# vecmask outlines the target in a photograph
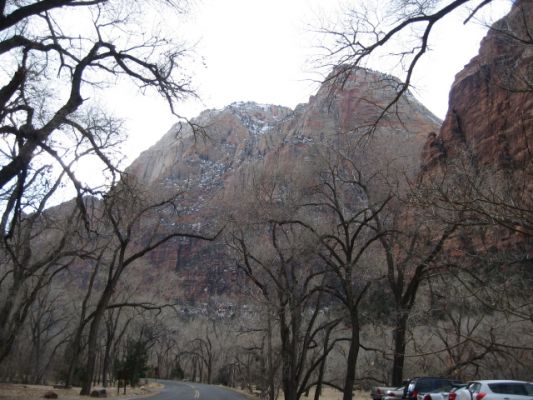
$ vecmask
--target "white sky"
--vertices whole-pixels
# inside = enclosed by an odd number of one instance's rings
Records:
[[[319,86],[312,81],[320,78],[309,62],[318,52],[316,46],[320,44],[320,38],[310,31],[312,27],[317,28],[320,20],[334,23],[343,17],[339,12],[339,2],[335,0],[198,0],[183,21],[162,21],[176,26],[175,33],[186,38],[191,42],[198,42],[195,52],[196,60],[190,67],[193,77],[193,84],[197,89],[202,101],[189,101],[177,106],[177,111],[190,118],[197,115],[205,108],[221,108],[235,101],[250,101],[283,105],[293,108],[299,103],[306,102]],[[486,30],[478,23],[462,24],[464,14],[455,18],[449,18],[436,26],[431,43],[433,51],[424,57],[416,70],[416,97],[440,118],[444,117],[447,108],[448,92],[454,77],[471,58],[477,54],[479,43]],[[128,164],[142,151],[154,144],[176,121],[161,98],[142,96],[136,89],[123,87],[113,91],[109,96],[109,101],[118,115],[125,119],[129,138],[124,147]],[[495,18],[504,15],[510,6],[509,0],[499,0],[485,10]]]

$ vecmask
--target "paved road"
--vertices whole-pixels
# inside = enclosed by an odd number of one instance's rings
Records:
[[[143,398],[141,399],[152,400],[249,400],[246,396],[218,386],[188,382],[168,381],[157,381],[165,385],[165,388],[158,394]]]

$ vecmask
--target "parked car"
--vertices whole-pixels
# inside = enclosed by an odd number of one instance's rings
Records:
[[[533,400],[533,384],[525,381],[509,380],[480,380],[469,382],[466,387],[455,392],[453,395],[449,396],[448,400]]]
[[[460,383],[446,378],[438,377],[417,377],[410,380],[408,384],[405,388],[402,399],[407,400],[423,400],[424,394],[443,388],[449,388],[455,386]]]
[[[383,395],[381,400],[399,400],[402,398],[405,388],[404,386],[400,386],[391,390],[387,390],[384,396]]]
[[[418,394],[418,400],[450,400],[450,395],[454,393],[458,390],[466,387],[466,384],[455,381],[451,381],[451,385],[447,385],[433,390],[424,394]],[[456,398],[455,396],[453,400],[462,400]]]
[[[376,386],[371,388],[371,392],[370,394],[372,399],[375,400],[385,400],[384,397],[386,396],[387,392],[391,392],[391,393],[397,390],[399,388],[395,387]],[[403,388],[402,386],[402,390],[403,392]]]

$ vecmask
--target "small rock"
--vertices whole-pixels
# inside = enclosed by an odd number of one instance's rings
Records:
[[[44,393],[43,398],[50,399],[57,399],[58,397],[57,393],[56,393],[52,391],[48,391]]]
[[[101,389],[99,390],[93,390],[90,395],[90,397],[102,398],[106,398],[107,396],[107,394],[106,389]]]

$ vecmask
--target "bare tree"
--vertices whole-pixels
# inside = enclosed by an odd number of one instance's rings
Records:
[[[76,257],[85,258],[88,249],[79,245],[79,238],[80,222],[78,209],[66,204],[61,214],[55,210],[43,210],[46,203],[47,196],[30,215],[21,214],[16,217],[16,224],[12,225],[8,238],[4,238],[1,249],[2,262],[0,266],[1,270],[0,285],[2,294],[0,298],[0,360],[4,359],[8,354],[15,339],[27,319],[33,303],[38,299],[40,291],[48,286],[55,277],[70,266]],[[58,181],[46,195],[53,194],[59,185]]]
[[[343,389],[343,400],[351,399],[356,375],[357,360],[361,344],[360,335],[362,324],[360,320],[361,305],[371,284],[382,276],[378,255],[375,245],[386,232],[378,230],[374,225],[375,218],[386,206],[390,200],[390,196],[372,198],[366,179],[362,171],[354,163],[335,152],[327,148],[321,149],[319,157],[323,159],[322,169],[318,171],[315,183],[308,192],[308,197],[304,201],[304,207],[314,216],[307,222],[303,220],[297,221],[315,236],[320,244],[319,256],[326,267],[329,277],[319,289],[333,297],[342,306],[350,332],[348,343],[347,365]]]
[[[396,106],[411,86],[417,65],[423,56],[430,50],[431,38],[436,26],[452,14],[466,13],[465,24],[472,20],[482,9],[490,4],[494,0],[464,0],[430,1],[395,0],[383,4],[360,2],[346,13],[346,23],[342,27],[322,29],[322,32],[332,41],[325,45],[322,61],[334,66],[342,65],[342,68],[337,68],[327,79],[338,83],[341,88],[351,74],[386,55],[389,65],[397,67],[401,70],[400,80],[390,78],[390,85],[395,87],[396,94],[388,103],[381,106],[381,111],[373,123],[368,128],[368,132],[373,132],[378,125],[385,120],[389,114],[396,112]]]
[[[494,24],[486,41],[492,42],[471,64],[484,88],[494,88],[494,92],[480,93],[477,100],[459,106],[461,93],[452,89],[449,112],[440,135],[429,143],[437,150],[420,175],[427,188],[417,187],[416,202],[399,208],[396,214],[376,213],[374,219],[377,229],[387,233],[379,239],[386,254],[387,275],[396,306],[395,343],[392,378],[394,384],[400,384],[405,354],[405,326],[421,285],[433,273],[461,265],[482,280],[468,287],[487,307],[509,313],[516,309],[518,318],[528,318],[526,301],[513,296],[509,288],[514,279],[509,275],[499,284],[491,286],[482,266],[501,271],[498,265],[514,271],[516,264],[530,262],[531,234],[531,200],[530,189],[531,175],[530,129],[531,77],[531,63],[526,54],[532,46],[530,2],[516,1],[509,17]],[[402,80],[391,79],[390,83],[396,87],[396,97],[381,106],[381,111],[365,132],[376,133],[376,129],[393,113],[399,110],[398,104],[412,84],[418,63],[429,49],[435,26],[452,14],[466,12],[464,23],[471,21],[492,0],[422,1],[398,0],[374,7],[362,1],[348,13],[346,29],[326,29],[334,43],[326,47],[327,57],[334,65],[342,64],[327,78],[341,87],[361,68],[384,56],[403,71]],[[487,148],[477,148],[479,138],[472,133],[476,131],[497,131],[499,153],[492,159],[483,155]],[[494,127],[492,117],[500,118],[501,103],[512,105],[505,109],[518,123],[512,127],[502,126]],[[494,109],[485,107],[488,123],[479,127],[479,105],[482,101],[494,105]],[[463,257],[459,257],[451,250],[456,244]],[[509,150],[520,142],[524,151]],[[485,355],[495,353],[494,346],[488,348]],[[495,259],[501,257],[506,252],[507,262]],[[490,53],[497,47],[498,55]],[[452,136],[444,137],[443,131]]]
[[[149,37],[131,30],[144,7],[149,7],[151,3],[96,0],[67,0],[47,1],[29,0],[16,2],[0,1],[0,58],[4,67],[2,74],[4,83],[0,89],[0,131],[2,135],[0,146],[0,194],[2,241],[2,262],[0,312],[0,361],[5,357],[28,314],[28,310],[42,288],[46,287],[54,276],[67,267],[74,253],[75,229],[81,228],[75,220],[77,211],[70,206],[71,219],[60,222],[55,214],[44,210],[57,201],[59,191],[66,185],[74,189],[77,197],[76,204],[87,225],[89,221],[84,195],[104,193],[105,187],[91,187],[75,174],[84,159],[98,160],[101,168],[107,170],[108,185],[116,184],[118,167],[116,159],[117,145],[121,142],[120,122],[102,112],[96,103],[99,91],[118,79],[127,78],[144,90],[154,90],[164,97],[173,111],[174,102],[191,93],[187,80],[182,78],[178,62],[184,54],[183,48],[176,46],[167,38],[156,36]],[[184,3],[162,0],[165,4],[179,11]],[[44,238],[48,238],[49,250],[43,251]],[[76,18],[80,24],[67,23]],[[82,256],[82,249],[77,250],[78,255]]]
[[[95,0],[87,1],[79,0],[36,1],[0,2],[2,40],[0,44],[0,55],[5,66],[7,82],[1,89],[0,109],[1,129],[7,144],[3,148],[3,164],[0,170],[0,187],[11,192],[26,186],[26,172],[37,154],[43,150],[67,173],[79,196],[83,195],[86,188],[76,179],[73,168],[60,158],[61,140],[72,134],[84,148],[90,148],[110,171],[116,170],[107,153],[107,147],[111,144],[105,132],[117,128],[99,113],[88,119],[87,97],[92,89],[103,86],[117,77],[125,76],[141,87],[158,92],[167,100],[172,111],[174,102],[190,92],[186,80],[182,79],[178,70],[183,51],[167,38],[155,36],[147,37],[130,29],[135,22],[136,13],[141,13],[150,3]],[[162,0],[172,7],[179,7],[180,2]],[[65,22],[75,18],[79,19],[77,26]],[[47,80],[52,80],[57,86],[46,85]],[[117,39],[125,34],[124,40]]]
[[[148,224],[151,218],[164,215],[177,217],[177,210],[174,202],[175,198],[160,200],[153,199],[136,186],[134,178],[126,178],[107,195],[102,202],[94,202],[93,207],[98,210],[99,216],[94,222],[97,233],[93,240],[99,241],[100,248],[104,249],[102,257],[97,260],[104,272],[103,288],[98,294],[98,298],[90,317],[90,323],[88,337],[88,351],[85,376],[82,387],[82,394],[89,394],[95,367],[97,339],[106,309],[110,308],[113,294],[119,283],[125,270],[153,250],[172,239],[178,237],[185,237],[204,240],[213,240],[216,236],[210,237],[192,232],[171,230],[157,224]],[[112,307],[126,306],[124,304],[117,304]]]
[[[231,214],[232,229],[228,236],[228,244],[232,250],[239,268],[253,284],[258,293],[268,305],[267,311],[273,315],[266,318],[279,332],[282,388],[286,399],[297,400],[312,387],[316,385],[320,367],[338,341],[329,339],[331,329],[339,323],[339,319],[329,320],[320,318],[326,296],[319,289],[323,283],[325,272],[316,253],[316,239],[301,225],[292,221],[298,210],[297,203],[300,199],[301,187],[296,183],[305,178],[297,173],[286,175],[282,165],[274,170],[264,171],[255,170],[251,174],[247,207]],[[320,335],[327,332],[325,341],[329,344],[318,346]],[[269,397],[273,396],[274,388],[270,379]],[[273,366],[270,359],[269,374]],[[269,347],[271,341],[267,339]]]
[[[400,385],[403,379],[403,373],[406,351],[408,324],[411,312],[415,305],[421,288],[425,283],[429,274],[436,270],[444,268],[442,260],[445,246],[451,239],[458,226],[458,217],[448,224],[442,224],[440,220],[432,220],[430,214],[408,202],[403,202],[403,208],[395,208],[387,210],[389,215],[379,214],[374,214],[376,229],[384,234],[380,238],[380,243],[385,254],[385,260],[387,281],[392,293],[394,310],[392,385]]]
[[[70,316],[62,312],[63,304],[61,293],[57,293],[56,289],[47,288],[47,290],[42,291],[32,306],[23,332],[26,333],[18,336],[15,344],[20,350],[10,355],[13,362],[12,368],[18,372],[21,380],[26,383],[43,384],[51,377],[50,368],[54,361],[58,352],[64,345],[68,336],[67,331]]]
[[[241,234],[234,232],[232,248],[240,254],[239,266],[258,288],[272,307],[278,326],[281,344],[282,374],[282,385],[285,396],[296,400],[315,383],[309,379],[335,344],[326,347],[325,352],[315,358],[311,351],[316,345],[319,333],[327,328],[333,323],[326,321],[320,322],[319,316],[322,305],[321,296],[316,290],[316,280],[320,281],[321,273],[312,267],[313,260],[308,260],[303,249],[297,250],[287,246],[301,235],[301,230],[287,225],[274,223],[270,225],[273,250],[271,257],[266,254],[259,255],[248,244],[248,240]],[[333,325],[339,324],[337,320]]]

